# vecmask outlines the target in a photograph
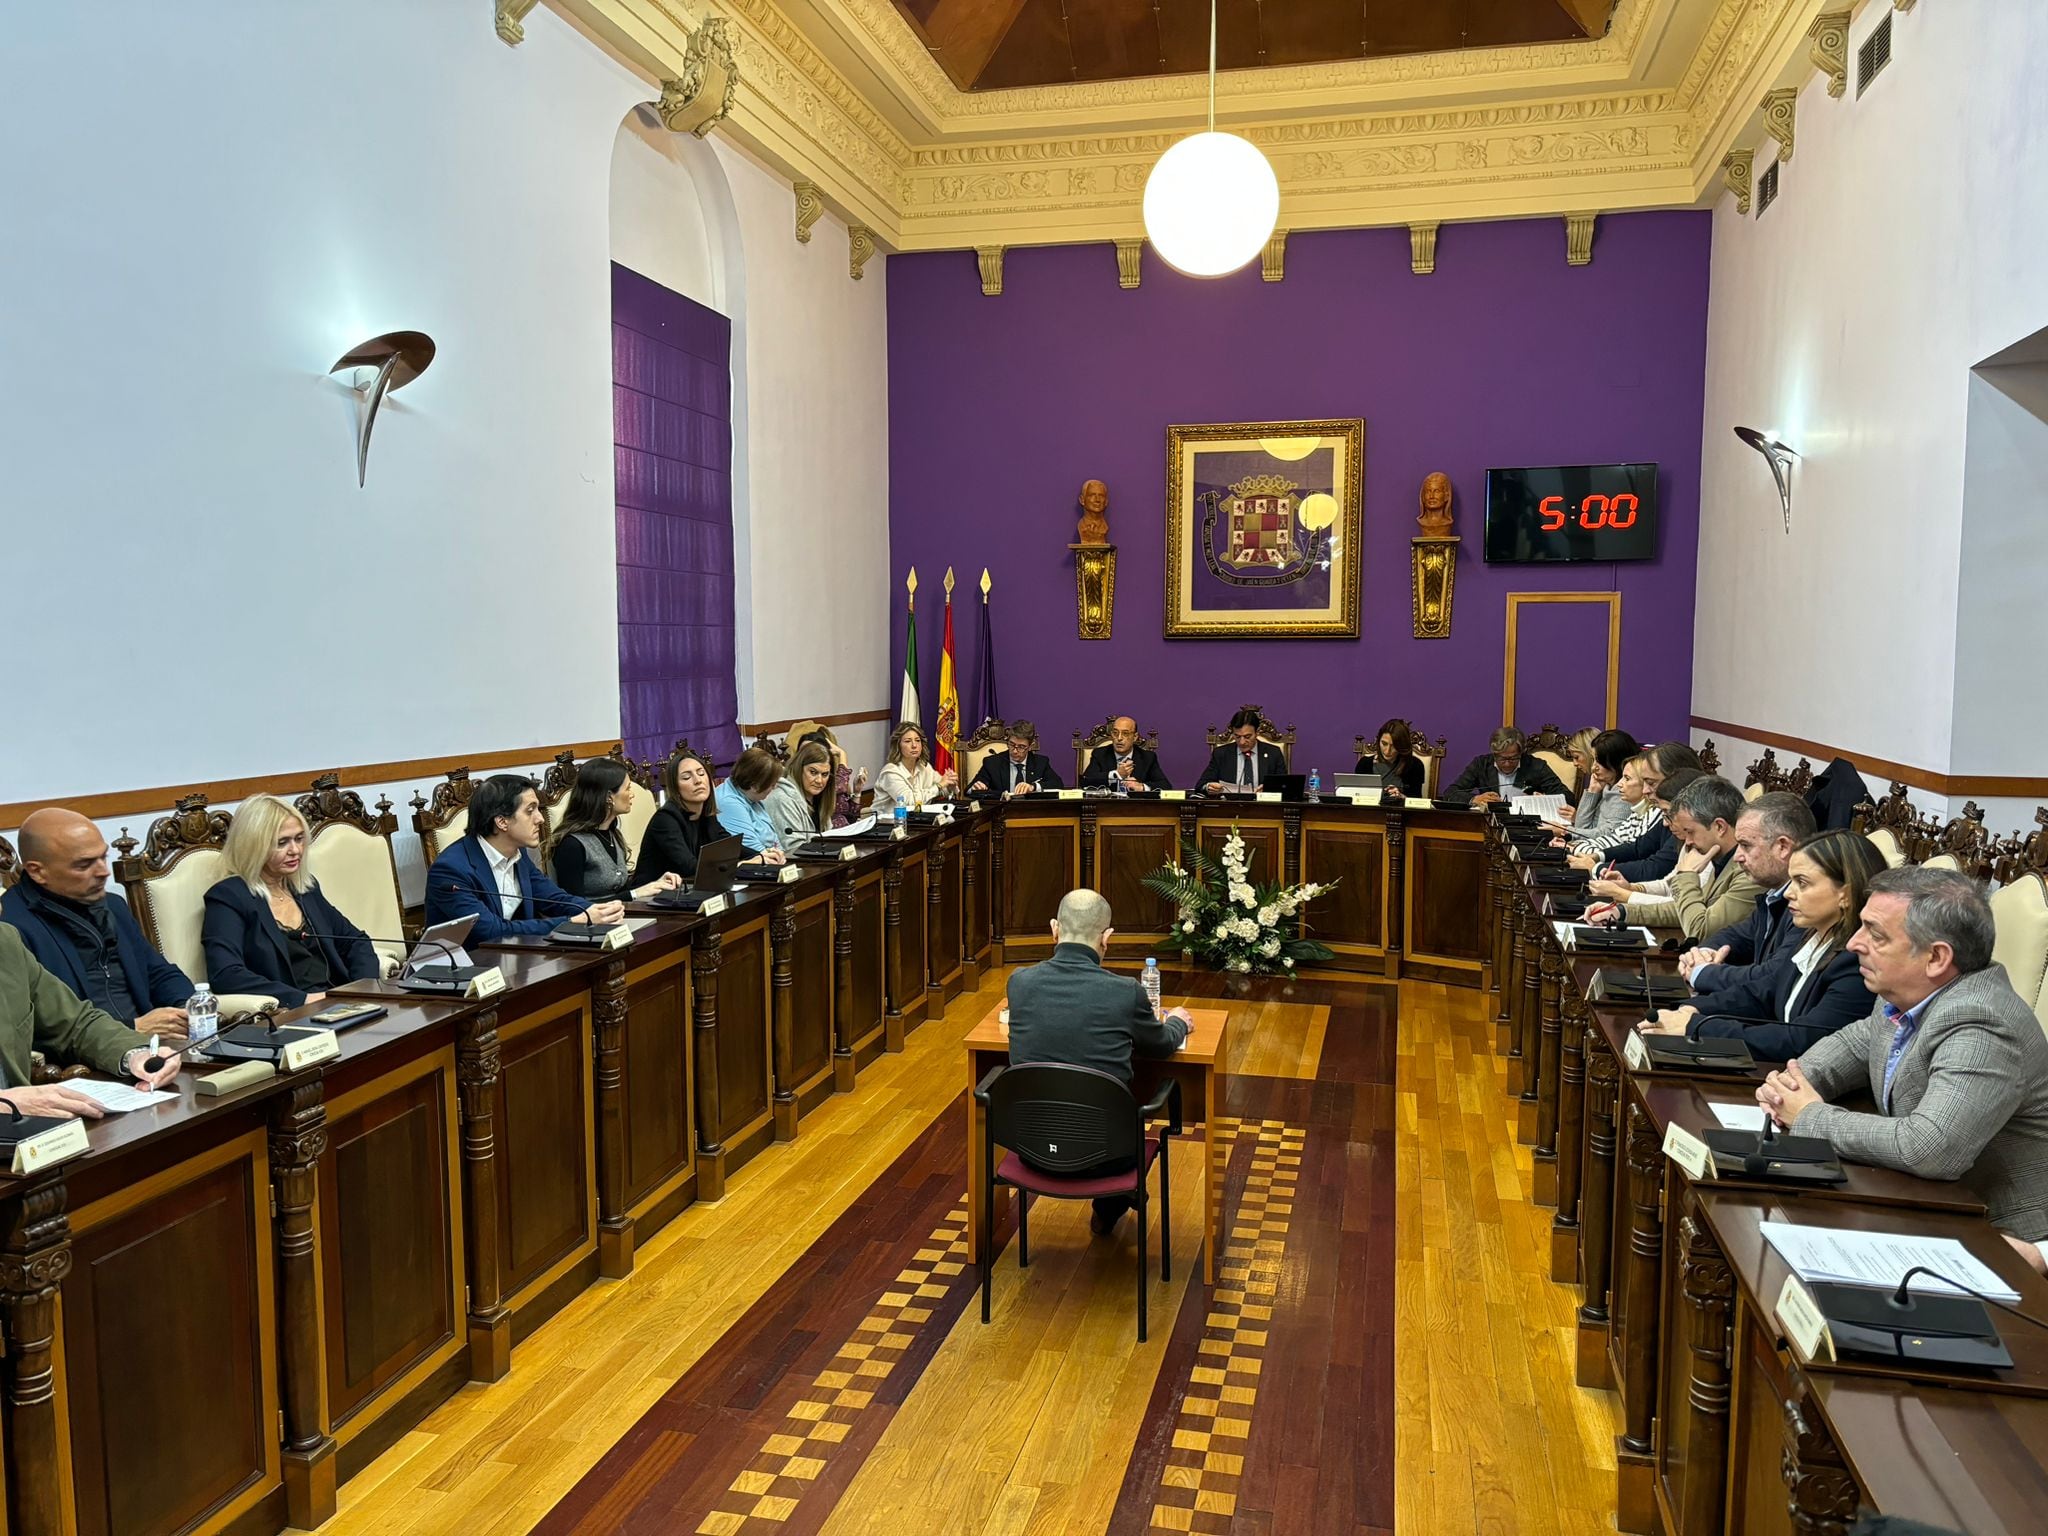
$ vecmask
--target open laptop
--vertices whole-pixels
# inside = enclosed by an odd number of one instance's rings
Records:
[[[1339,792],[1350,790],[1376,790],[1384,793],[1390,789],[1399,791],[1403,789],[1399,773],[1390,771],[1361,773],[1339,772],[1334,779],[1334,787]]]
[[[1251,798],[1255,793],[1279,794],[1283,800],[1298,801],[1305,797],[1306,776],[1297,774],[1279,774],[1266,777],[1254,788],[1243,788],[1228,784],[1217,794],[1221,797]]]

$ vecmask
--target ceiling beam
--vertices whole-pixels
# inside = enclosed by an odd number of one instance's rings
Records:
[[[1605,35],[1612,9],[1612,0],[1555,0],[1561,10],[1592,39]]]
[[[963,91],[972,87],[1022,12],[1026,0],[940,0],[920,28],[940,65]]]

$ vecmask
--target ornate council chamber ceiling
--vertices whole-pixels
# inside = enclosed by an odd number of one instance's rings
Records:
[[[1207,0],[893,0],[896,7],[956,88],[974,91],[1203,72],[1207,69],[1210,9]],[[1217,45],[1219,68],[1231,70],[1599,38],[1607,29],[1615,0],[1218,0]]]

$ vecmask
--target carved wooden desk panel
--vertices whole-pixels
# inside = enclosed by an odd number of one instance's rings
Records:
[[[1400,812],[1405,864],[1399,880],[1403,904],[1400,937],[1403,974],[1463,986],[1480,984],[1487,947],[1484,919],[1488,881],[1484,817],[1468,811],[1428,809]]]

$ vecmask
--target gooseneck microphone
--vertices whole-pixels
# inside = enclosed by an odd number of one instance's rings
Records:
[[[1904,1272],[1896,1289],[1888,1300],[1891,1307],[1904,1311],[1912,1311],[1916,1303],[1910,1292],[1910,1281],[1916,1274],[1924,1274],[1946,1286],[1968,1295],[1982,1303],[2008,1313],[2038,1327],[2048,1329],[2048,1321],[2006,1303],[1990,1297],[1944,1274],[1925,1266],[1913,1265]]]

